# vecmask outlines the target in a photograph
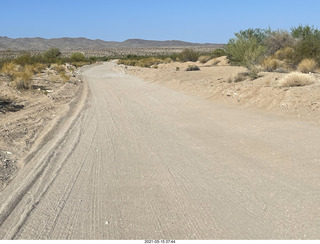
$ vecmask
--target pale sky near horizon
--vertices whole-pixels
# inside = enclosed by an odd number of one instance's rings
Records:
[[[138,38],[152,40],[180,40],[194,42],[226,43],[236,32],[250,28],[290,29],[292,27],[300,25],[310,25],[320,29],[320,0],[267,0],[263,1],[251,0],[238,1],[234,0],[222,0],[218,1],[212,0],[160,0],[156,1],[150,0],[92,0],[88,1],[84,0],[1,0],[0,35],[12,38],[29,37],[56,38],[61,37],[85,37],[91,39],[100,39],[108,41],[122,41],[133,38]]]

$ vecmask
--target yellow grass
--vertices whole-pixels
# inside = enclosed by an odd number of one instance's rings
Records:
[[[304,59],[299,63],[298,68],[298,70],[301,72],[305,73],[314,72],[316,70],[317,66],[317,64],[315,60],[313,59]]]
[[[309,85],[315,82],[312,76],[312,75],[300,73],[301,72],[293,72],[283,77],[279,82],[279,86],[282,87],[287,87],[304,86]]]

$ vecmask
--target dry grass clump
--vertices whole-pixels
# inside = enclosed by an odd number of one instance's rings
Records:
[[[38,71],[39,67],[35,65],[28,65],[22,66],[18,65],[13,62],[9,62],[4,64],[0,72],[10,77],[12,81],[11,81],[10,85],[15,88],[18,89],[29,89],[30,87],[31,80],[34,74]]]
[[[166,57],[163,61],[165,64],[174,62],[169,56],[167,59]]]
[[[308,74],[304,74],[299,72],[293,72],[283,77],[279,82],[279,86],[282,87],[288,87],[305,86],[314,83],[314,80],[312,76]]]
[[[241,72],[243,73],[239,73],[234,77],[233,82],[235,82],[235,83],[243,81],[247,79],[247,75],[249,74],[245,73]]]
[[[196,65],[189,65],[186,70],[187,71],[198,71],[201,69]]]
[[[267,58],[262,61],[262,67],[263,67],[265,71],[271,72],[281,68],[284,68],[285,66],[285,65],[284,61],[282,61],[273,57],[274,56],[271,56]]]
[[[65,66],[61,65],[53,64],[51,64],[51,69],[55,71],[60,74],[61,73],[66,71],[66,70]]]
[[[17,65],[13,62],[9,62],[4,64],[1,70],[1,74],[2,73],[10,77],[10,78],[14,78],[16,74],[19,70],[19,66]]]
[[[66,72],[60,72],[59,74],[63,81],[64,82],[68,82],[70,80],[71,76],[66,74]]]
[[[33,76],[33,72],[31,68],[29,67],[25,67],[22,71],[18,72],[15,76],[15,78],[11,84],[13,84],[11,85],[17,89],[29,89],[31,84],[31,79]]]
[[[198,60],[201,64],[203,64],[207,62],[211,59],[211,56],[207,55],[203,55],[199,57]]]
[[[246,72],[242,72],[238,73],[238,74],[234,76],[229,78],[227,82],[229,83],[233,83],[233,82],[235,83],[243,81],[247,79],[248,77],[248,73]]]
[[[313,59],[304,59],[299,63],[298,68],[298,70],[303,73],[305,73],[314,72],[317,67],[317,64],[315,60]]]
[[[47,65],[41,63],[38,63],[31,65],[31,68],[34,74],[36,74],[40,73],[46,69],[47,67]]]

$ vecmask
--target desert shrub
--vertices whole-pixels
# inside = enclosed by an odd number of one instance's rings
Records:
[[[149,67],[160,64],[165,62],[165,60],[159,58],[151,57],[136,57],[134,58],[130,56],[129,58],[120,59],[118,60],[118,64],[122,64],[130,66],[148,67]],[[167,59],[166,61],[170,62],[171,59]]]
[[[308,74],[304,74],[299,72],[293,72],[283,77],[279,82],[279,86],[282,87],[288,87],[303,86],[312,84],[314,81],[314,80],[312,76]]]
[[[211,56],[213,58],[215,58],[223,56],[227,56],[227,51],[224,49],[214,49],[216,50],[212,51]]]
[[[163,63],[163,60],[161,59],[156,58],[152,57],[148,57],[150,58],[146,58],[141,60],[137,63],[138,66],[143,67],[151,67],[153,65],[157,65]]]
[[[269,56],[269,57],[263,60],[262,63],[262,67],[263,67],[265,71],[271,72],[284,67],[284,62],[277,59],[273,56]]]
[[[268,36],[266,39],[265,43],[268,56],[273,54],[277,51],[283,49],[287,47],[290,47],[294,45],[294,39],[291,35],[290,33],[289,33],[285,30],[279,30],[275,31],[272,31]]]
[[[248,73],[244,73],[242,72],[240,73],[239,73],[234,77],[233,82],[237,82],[235,83],[243,81],[247,79]]]
[[[308,58],[315,59],[319,64],[320,62],[320,31],[312,26],[313,27],[307,26],[303,26],[299,26],[291,29],[291,33],[294,38],[296,38],[297,42],[293,47],[295,51],[294,54],[294,58],[293,60],[295,64],[296,64],[300,63],[303,59]]]
[[[136,66],[136,65],[138,61],[139,60],[133,60],[123,59],[119,59],[117,63],[120,64],[131,66]]]
[[[15,76],[15,78],[13,82],[12,83],[13,87],[14,87],[17,89],[30,89],[31,79],[33,76],[32,66],[26,66],[22,69],[24,70],[19,71]]]
[[[177,66],[175,70],[177,71],[180,71],[180,68],[178,67]]]
[[[246,31],[241,31],[235,34],[236,38],[230,39],[228,43],[226,48],[228,53],[228,58],[231,63],[238,65],[242,65],[248,68],[257,64],[258,64],[263,57],[265,53],[265,47],[263,44],[266,35],[259,29],[254,30],[250,29]]]
[[[34,64],[36,62],[33,58],[31,54],[29,52],[25,52],[27,53],[24,53],[16,58],[15,58],[14,62],[19,65],[23,66],[27,64]]]
[[[260,71],[258,67],[256,66],[251,66],[248,70],[248,75],[252,81],[253,80],[254,80],[260,77],[259,73]]]
[[[170,63],[174,62],[173,61],[170,57],[168,57],[163,60],[163,61],[165,64]]]
[[[299,63],[298,68],[298,70],[303,73],[305,73],[314,72],[317,67],[317,64],[315,60],[313,59],[304,59]]]
[[[207,55],[201,55],[203,56],[199,56],[198,61],[203,64],[207,62],[211,59],[211,57]]]
[[[67,73],[63,71],[59,73],[60,76],[64,82],[68,82],[70,80],[71,76],[66,74]]]
[[[41,63],[37,63],[33,65],[32,64],[32,69],[35,75],[36,74],[40,73],[47,68],[47,65]]]
[[[90,63],[91,62],[83,61],[79,61],[77,62],[72,62],[72,65],[76,67],[77,68],[81,67],[85,65],[89,65]]]
[[[274,57],[277,59],[282,60],[286,60],[290,62],[293,59],[294,55],[294,49],[291,47],[286,47],[286,48],[278,50],[279,51],[275,52]]]
[[[2,73],[9,76],[10,78],[14,78],[14,77],[17,73],[19,68],[20,67],[13,62],[7,62],[9,63],[4,63],[3,67],[2,65],[1,73]]]
[[[65,66],[61,65],[52,64],[51,67],[52,70],[54,70],[59,73],[65,72],[66,70]]]
[[[243,81],[247,79],[248,77],[248,73],[246,72],[241,72],[237,74],[236,75],[231,77],[228,79],[228,83],[230,83],[235,82],[235,83]]]
[[[189,65],[186,70],[187,71],[198,71],[201,69],[196,65]]]
[[[43,55],[48,61],[49,63],[53,63],[57,61],[57,60],[61,55],[61,51],[57,48],[50,48],[50,49],[44,52]]]
[[[86,60],[84,59],[86,59],[84,54],[80,52],[76,52],[72,54],[71,54],[70,58],[71,62],[82,62]]]
[[[191,49],[185,49],[180,53],[178,55],[178,60],[181,62],[185,62],[189,61],[196,62],[198,60],[199,54]]]

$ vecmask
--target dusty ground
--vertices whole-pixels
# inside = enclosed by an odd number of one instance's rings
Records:
[[[115,63],[106,63],[102,65],[91,67],[83,73],[84,85],[88,84],[90,93],[87,99],[81,99],[84,105],[65,121],[52,139],[44,144],[4,190],[0,192],[0,239],[82,239],[119,240],[146,239],[152,240],[185,239],[320,239],[320,196],[319,192],[320,178],[320,154],[319,149],[320,127],[309,122],[289,119],[263,112],[234,108],[192,96],[127,75],[115,72]]]
[[[301,87],[283,88],[279,87],[279,80],[287,74],[272,72],[260,72],[261,77],[252,81],[249,78],[243,81],[235,83],[230,83],[229,78],[233,78],[240,72],[244,72],[247,70],[242,67],[230,66],[224,56],[215,60],[211,60],[204,64],[196,63],[200,68],[200,71],[185,71],[188,65],[195,64],[191,62],[183,63],[178,63],[160,64],[157,69],[153,68],[144,68],[121,65],[123,73],[124,72],[152,82],[193,95],[220,102],[231,105],[240,106],[248,108],[257,108],[266,111],[271,111],[278,114],[313,121],[318,124],[320,123],[320,74],[310,74],[315,77],[316,82],[312,85]],[[179,67],[179,72],[175,69]],[[215,65],[216,61],[220,62]]]
[[[10,79],[4,75],[0,76],[0,122],[1,126],[0,131],[0,190],[4,188],[7,184],[17,172],[17,169],[21,167],[21,158],[25,156],[30,150],[32,146],[44,136],[52,127],[69,109],[69,105],[75,98],[82,83],[78,75],[78,71],[69,71],[70,80],[64,83],[58,73],[51,69],[47,69],[46,71],[34,76],[31,82],[32,89],[21,91],[15,89],[10,86]]]

